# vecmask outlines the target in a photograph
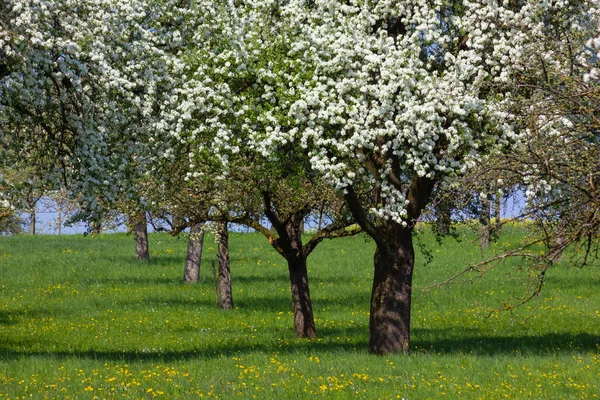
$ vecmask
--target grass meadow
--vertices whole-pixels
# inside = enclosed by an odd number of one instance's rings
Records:
[[[417,239],[433,258],[428,264],[422,250],[418,249],[412,315],[412,351],[410,355],[373,356],[368,353],[368,316],[374,244],[362,236],[323,242],[309,258],[310,286],[319,338],[311,341],[294,339],[287,269],[283,259],[257,233],[231,234],[230,243],[235,309],[228,312],[216,309],[212,265],[215,261],[215,246],[209,236],[205,242],[200,283],[193,285],[182,285],[186,240],[161,234],[150,235],[151,260],[147,264],[134,260],[135,239],[123,234],[88,236],[35,236],[0,237],[0,400],[23,398],[89,399],[224,398],[441,399],[576,399],[600,397],[600,269],[569,267],[568,260],[550,270],[539,303],[533,302],[509,312],[493,311],[522,294],[529,271],[520,265],[521,260],[512,260],[479,279],[431,290],[423,289],[482,257],[475,238],[463,231],[458,240],[449,238],[439,244],[425,231]],[[489,252],[516,245],[524,233],[519,228],[507,228]]]

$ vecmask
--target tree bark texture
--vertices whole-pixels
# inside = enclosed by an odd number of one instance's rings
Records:
[[[62,213],[62,204],[61,206],[59,202],[59,206],[57,212],[57,222],[58,236],[61,236],[62,232],[62,226],[63,222]]]
[[[444,236],[450,235],[451,215],[451,205],[450,201],[446,199],[442,199],[437,205],[435,211],[436,219],[435,226],[438,234]]]
[[[415,257],[412,237],[412,233],[422,211],[427,205],[434,188],[435,181],[426,177],[414,176],[407,192],[407,213],[405,223],[400,224],[392,220],[379,220],[374,223],[369,219],[367,211],[353,187],[348,187],[345,196],[346,202],[356,221],[366,233],[373,238],[376,244],[374,259],[374,272],[370,311],[370,336],[369,351],[375,354],[405,353],[410,351],[410,332],[412,277]]]
[[[204,224],[202,223],[196,223],[191,226],[188,241],[186,260],[183,282],[193,283],[197,282],[199,278],[204,235],[202,228]]]
[[[35,210],[31,210],[33,211],[30,211],[29,228],[29,231],[31,235],[35,235],[36,233],[36,214]]]
[[[554,239],[552,248],[550,250],[552,255],[551,259],[554,264],[559,263],[562,261],[563,255],[563,251],[564,237],[560,236],[559,236]]]
[[[501,218],[501,196],[498,194],[496,194],[494,200],[494,215],[495,221],[494,225],[493,232],[494,237],[499,237],[501,228],[502,227]]]
[[[283,247],[285,252],[284,256],[287,260],[290,280],[294,319],[295,332],[297,338],[316,338],[316,328],[314,320],[312,305],[309,288],[307,266],[307,257],[302,250],[301,227],[302,218],[293,218],[285,226],[287,242]]]
[[[136,259],[142,261],[149,261],[149,247],[147,227],[147,221],[145,212],[141,212],[136,216],[135,223],[136,250]]]
[[[410,330],[412,279],[414,264],[414,249],[412,239],[412,228],[402,226],[392,221],[388,222],[389,241],[385,244],[378,244],[374,257],[374,264],[375,268],[370,309],[370,351],[375,354],[400,353],[407,353],[410,348]]]
[[[90,234],[93,236],[101,234],[102,230],[102,225],[101,221],[97,220],[93,220],[89,222],[89,224]]]
[[[290,278],[294,319],[295,333],[297,338],[316,338],[316,331],[308,282],[308,276],[307,271],[306,258],[302,256],[292,256],[287,259]]]
[[[481,198],[481,211],[479,220],[481,225],[480,230],[480,247],[483,249],[488,248],[490,244],[491,228],[492,230],[490,218],[491,210],[491,204],[489,198]]]
[[[219,223],[218,236],[218,247],[217,256],[219,264],[219,281],[220,307],[223,309],[233,309],[234,307],[232,292],[232,282],[230,268],[230,260],[228,244],[228,227],[226,222]]]

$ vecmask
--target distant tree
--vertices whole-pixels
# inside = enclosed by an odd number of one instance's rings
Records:
[[[8,168],[4,168],[0,170],[0,190],[11,199],[11,203],[19,210],[28,214],[29,218],[28,222],[29,228],[29,232],[32,236],[36,234],[37,209],[40,201],[50,190],[50,184],[42,172],[31,166],[20,163]]]
[[[197,223],[192,223],[190,227],[190,231],[188,235],[188,243],[183,281],[185,282],[194,283],[198,281],[200,273],[204,238],[204,223],[199,222]]]
[[[142,261],[149,261],[149,255],[148,232],[147,216],[145,212],[139,212],[134,216],[130,217],[134,225],[136,240],[136,259]]]
[[[0,195],[0,234],[7,234],[11,235],[18,234],[22,232],[22,226],[24,222],[19,217],[15,209],[8,200],[2,199]]]
[[[472,187],[484,188],[482,182],[497,182],[497,188],[507,193],[512,190],[522,192],[525,198],[525,209],[511,221],[525,221],[529,232],[518,247],[496,255],[466,270],[477,271],[478,276],[497,265],[497,261],[513,256],[529,261],[532,281],[522,298],[505,307],[510,308],[539,297],[548,269],[558,263],[568,261],[572,265],[582,266],[598,262],[600,253],[600,193],[598,189],[600,181],[600,123],[597,117],[600,113],[600,83],[585,62],[589,54],[585,44],[594,45],[598,24],[598,15],[593,13],[586,2],[572,2],[570,8],[551,7],[546,14],[540,40],[547,52],[545,57],[532,53],[530,60],[516,80],[512,112],[519,117],[516,126],[522,137],[509,151],[494,154],[485,160],[470,179]],[[567,260],[563,260],[563,254],[569,248],[573,248]]]
[[[218,223],[215,231],[217,244],[218,273],[219,279],[219,294],[220,300],[219,304],[222,309],[234,309],[231,272],[230,270],[229,241],[229,234],[227,221]]]

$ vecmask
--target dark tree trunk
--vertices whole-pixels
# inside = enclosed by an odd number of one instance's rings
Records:
[[[308,282],[306,259],[303,254],[293,255],[286,255],[289,271],[291,287],[294,321],[295,333],[297,338],[316,338],[316,331]]]
[[[305,253],[303,248],[301,227],[305,216],[303,212],[295,213],[284,221],[273,207],[269,193],[263,193],[265,205],[265,214],[271,223],[278,236],[278,239],[270,239],[272,246],[287,260],[290,279],[295,332],[297,338],[316,338],[316,330],[310,296],[306,260],[310,250]]]
[[[491,206],[490,201],[487,197],[481,199],[481,211],[479,219],[481,224],[480,231],[480,247],[483,249],[488,248],[490,244],[491,226],[490,220]]]
[[[435,212],[436,218],[435,227],[438,235],[446,236],[450,234],[451,216],[451,205],[450,201],[446,199],[442,199],[437,205]]]
[[[290,280],[295,333],[297,338],[316,338],[316,332],[308,281],[308,276],[306,260],[308,255],[304,253],[303,249],[301,227],[303,215],[294,215],[289,220],[284,223],[280,221],[276,213],[270,209],[270,201],[266,197],[266,213],[274,228],[277,232],[279,238],[271,242],[274,248],[287,260]]]
[[[308,282],[307,261],[307,257],[302,250],[302,241],[301,234],[302,216],[290,220],[285,227],[286,233],[285,237],[289,240],[282,246],[284,249],[284,256],[287,260],[291,287],[294,322],[296,337],[301,338],[316,338],[316,331]]]
[[[563,255],[563,250],[564,238],[561,236],[557,236],[553,241],[553,245],[551,249],[550,249],[552,257],[551,259],[552,263],[559,263],[562,261]]]
[[[194,283],[198,281],[199,277],[201,261],[204,233],[202,229],[204,223],[196,223],[191,226],[189,236],[186,257],[186,261],[184,273],[184,282]]]
[[[31,235],[35,235],[36,233],[36,214],[35,209],[32,209],[30,212],[29,227],[29,231]]]
[[[58,211],[57,209],[58,216],[57,214],[57,220],[58,236],[61,236],[62,232],[62,226],[63,222],[62,213],[62,206],[59,201]]]
[[[494,225],[493,234],[496,238],[500,235],[500,231],[502,226],[501,219],[501,196],[497,194],[496,193],[494,200],[494,215],[495,221]]]
[[[370,313],[370,352],[377,354],[398,353],[407,353],[410,349],[410,322],[412,283],[415,256],[412,239],[412,233],[422,211],[427,206],[436,181],[425,177],[414,176],[407,193],[407,212],[405,225],[389,220],[379,220],[374,223],[370,220],[368,213],[359,196],[350,185],[346,190],[345,199],[356,221],[375,241],[377,246],[374,258],[374,273]]]
[[[136,247],[136,259],[142,261],[149,261],[149,248],[147,228],[146,212],[142,212],[135,216],[135,225]]]
[[[219,264],[219,281],[220,303],[220,307],[224,309],[233,309],[234,307],[232,293],[232,282],[230,268],[230,261],[228,243],[228,231],[227,222],[219,223],[218,238],[219,238],[217,256]]]
[[[102,224],[100,221],[96,220],[92,220],[89,225],[91,235],[97,235],[101,234],[102,228]]]
[[[414,265],[414,250],[412,240],[412,228],[402,226],[394,222],[388,222],[388,242],[377,246],[374,258],[374,264],[375,268],[370,309],[370,352],[377,354],[382,354],[402,352],[407,353],[410,348],[410,328],[412,277]]]

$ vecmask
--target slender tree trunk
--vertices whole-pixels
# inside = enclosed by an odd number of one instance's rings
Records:
[[[553,241],[553,245],[551,249],[552,259],[552,263],[559,263],[562,261],[563,255],[563,251],[562,247],[564,243],[564,238],[561,236],[557,236]]]
[[[227,222],[219,223],[219,229],[218,234],[219,238],[217,256],[219,263],[219,281],[220,303],[220,307],[224,309],[233,309],[234,307],[232,293],[232,282],[230,268],[230,261],[228,243],[228,231]]]
[[[398,353],[405,353],[410,351],[410,329],[411,307],[412,277],[414,265],[414,251],[412,239],[412,228],[402,226],[394,222],[388,222],[389,242],[377,246],[374,258],[374,264],[375,268],[370,309],[370,352],[377,354]]]
[[[63,219],[62,216],[62,204],[58,203],[58,208],[57,212],[58,212],[57,220],[58,236],[61,236],[62,230]]]
[[[451,217],[451,202],[447,199],[442,199],[437,205],[435,211],[436,219],[435,226],[438,234],[444,236],[449,235],[450,231]]]
[[[490,243],[491,226],[490,219],[491,207],[490,200],[486,198],[481,199],[481,204],[480,225],[481,223],[480,232],[480,248],[484,249],[489,247]]]
[[[493,233],[495,236],[499,236],[502,225],[501,222],[501,196],[497,194],[496,193],[494,200],[494,217],[495,221],[494,226]]]
[[[97,235],[101,234],[102,230],[102,223],[98,220],[92,220],[89,225],[90,229],[90,234],[93,235]]]
[[[290,278],[294,319],[295,334],[297,338],[316,338],[316,331],[308,282],[308,278],[306,261],[306,257],[301,254],[297,256],[289,255],[286,256]]]
[[[288,266],[291,288],[295,333],[297,338],[316,338],[316,331],[308,281],[308,275],[306,263],[307,255],[303,252],[301,225],[304,217],[303,213],[296,214],[283,222],[277,212],[273,210],[269,194],[263,194],[265,202],[265,213],[279,237],[275,240],[271,241],[272,246],[286,259]]]
[[[145,212],[141,212],[136,216],[135,221],[136,250],[136,259],[142,261],[149,261],[149,248],[147,228],[147,221]]]
[[[198,281],[199,277],[201,261],[202,250],[204,237],[204,233],[202,229],[204,223],[196,223],[191,226],[188,242],[183,282],[194,283]]]
[[[30,212],[29,227],[29,231],[31,235],[35,235],[36,233],[36,213],[34,208],[32,208]]]
[[[303,218],[299,217],[291,220],[285,227],[289,241],[283,247],[286,251],[284,255],[287,261],[290,279],[295,331],[297,338],[316,338],[316,328],[314,320],[312,305],[309,288],[307,266],[307,257],[302,251],[301,224]]]

